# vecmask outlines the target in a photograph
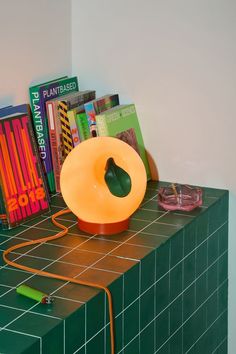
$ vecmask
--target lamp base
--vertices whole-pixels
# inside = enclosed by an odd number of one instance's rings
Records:
[[[119,233],[128,229],[129,223],[129,217],[128,219],[118,222],[101,224],[97,223],[92,223],[88,222],[78,219],[78,225],[79,229],[87,233],[94,234],[110,235],[114,234]]]

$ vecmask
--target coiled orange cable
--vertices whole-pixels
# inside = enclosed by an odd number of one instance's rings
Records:
[[[62,224],[61,224],[55,219],[60,216],[72,212],[68,209],[66,209],[56,213],[52,215],[52,222],[57,226],[63,230],[54,235],[38,239],[31,241],[24,242],[13,246],[9,248],[3,252],[3,258],[6,263],[11,266],[39,275],[43,276],[57,279],[81,285],[83,285],[99,289],[104,290],[107,296],[109,309],[110,328],[111,348],[111,354],[115,354],[115,343],[114,326],[113,311],[112,296],[110,290],[106,287],[102,285],[96,283],[79,280],[69,277],[40,270],[22,265],[8,259],[7,255],[16,250],[30,245],[44,243],[56,239],[60,238],[64,236],[68,233],[68,228]]]

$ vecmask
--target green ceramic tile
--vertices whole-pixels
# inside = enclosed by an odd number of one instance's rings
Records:
[[[179,230],[171,239],[170,254],[170,264],[171,268],[181,261],[183,257],[183,230]]]
[[[183,309],[182,311],[183,300],[182,296],[180,296],[175,300],[174,300],[169,309],[170,315],[170,335],[171,335],[179,328],[180,328],[183,322]]]
[[[169,316],[169,310],[166,310],[159,315],[156,320],[156,350],[158,350],[164,343],[168,338],[169,336],[169,329],[170,325]]]
[[[125,310],[124,315],[124,343],[125,345],[129,343],[139,332],[139,301],[137,300]]]
[[[63,208],[67,206],[66,205],[61,195],[54,195],[56,196],[52,196],[50,200],[50,204],[53,206],[58,206]]]
[[[166,243],[159,247],[156,251],[156,274],[157,280],[169,271],[170,257],[170,244],[171,243],[167,242]]]
[[[155,280],[155,251],[153,251],[153,252],[149,254],[144,258],[141,261],[140,268],[141,266],[141,292],[143,292],[148,288],[154,284]]]
[[[182,289],[183,283],[183,266],[182,262],[178,264],[173,268],[171,269],[170,274],[170,301],[172,301],[174,299],[182,292],[183,288]]]
[[[196,339],[199,339],[204,332],[206,331],[207,327],[207,317],[206,310],[204,306],[201,306],[196,312],[193,317],[194,317],[195,325],[195,333]]]
[[[156,312],[157,314],[161,312],[169,303],[169,294],[170,290],[169,279],[169,273],[168,273],[164,276],[157,282],[156,287]]]
[[[42,348],[43,352],[50,353],[57,352],[55,353],[62,354],[63,352],[63,325],[62,321],[54,318],[42,316],[38,314],[26,313],[12,323],[8,328],[17,331],[24,333],[29,334],[36,336],[43,336],[42,344]]]
[[[52,244],[69,248],[74,248],[85,242],[87,242],[88,238],[89,237],[78,235],[73,235],[68,233],[65,237],[60,238],[49,242],[51,244]]]
[[[217,231],[215,232],[209,236],[208,241],[208,266],[209,266],[218,258],[219,250],[218,252],[219,245],[219,241],[218,243],[219,237],[219,232]]]
[[[217,262],[210,267],[209,268],[207,272],[207,279],[208,293],[208,297],[211,294],[216,290],[217,286],[218,273],[217,268]]]
[[[0,285],[0,299],[5,293],[9,292],[10,288],[6,286],[2,285]]]
[[[39,257],[44,257],[50,260],[54,260],[59,258],[66,254],[68,251],[68,249],[54,245],[46,244],[41,244],[43,245],[39,245],[39,246],[28,253],[29,255]]]
[[[33,300],[29,298],[24,296],[17,293],[15,288],[13,288],[0,298],[0,304],[7,306],[14,307],[17,309],[22,310],[27,310],[36,304],[37,303]]]
[[[207,326],[209,327],[216,319],[218,315],[217,306],[217,292],[215,292],[209,297],[206,303],[206,312]]]
[[[33,256],[27,255],[24,256],[22,253],[22,255],[12,254],[9,254],[8,259],[12,260],[16,260],[16,263],[19,264],[29,267],[37,269],[42,269],[48,266],[51,262],[51,260],[44,259],[42,258],[38,258]]]
[[[196,324],[195,318],[196,317],[192,316],[184,323],[183,328],[183,352],[186,353],[195,342],[196,340],[196,329],[195,322]]]
[[[227,339],[225,339],[218,347],[215,353],[213,354],[227,354],[228,352]]]
[[[67,254],[61,257],[60,260],[61,261],[73,264],[75,264],[83,266],[90,266],[94,264],[98,261],[103,257],[103,254],[96,253],[94,252],[90,252],[83,250],[75,249],[77,250],[73,250]]]
[[[84,346],[80,348],[80,349],[76,351],[76,354],[86,354],[85,344]]]
[[[228,323],[228,316],[227,309],[218,319],[217,323],[218,327],[218,343],[216,344],[219,344],[224,340],[227,335],[228,329],[227,325]]]
[[[88,301],[95,296],[101,291],[99,290],[91,287],[80,285],[70,283],[58,289],[54,294],[54,295],[71,300],[78,301],[83,303]]]
[[[219,231],[219,255],[220,255],[225,252],[228,248],[228,222],[223,225],[222,226]]]
[[[0,283],[3,285],[16,287],[17,285],[25,280],[29,277],[29,273],[24,272],[22,271],[16,270],[12,268],[5,268],[0,270]]]
[[[152,234],[156,235],[169,237],[174,235],[179,229],[180,231],[181,226],[175,225],[170,225],[158,222],[154,222],[145,228],[145,230],[143,230],[143,232]]]
[[[183,268],[184,286],[185,289],[187,287],[194,281],[195,277],[196,268],[195,261],[195,252],[193,252],[187,256],[184,260]]]
[[[120,277],[120,274],[115,273],[103,270],[94,269],[90,268],[82,273],[78,276],[77,275],[76,279],[89,282],[94,284],[98,284],[103,286],[107,286],[109,285],[115,280]]]
[[[139,340],[140,339],[136,338],[131,341],[133,342],[131,342],[126,346],[124,350],[124,354],[130,354],[139,353]]]
[[[50,265],[45,268],[45,271],[55,274],[65,275],[71,277],[75,277],[86,270],[86,267],[70,264],[69,264],[62,262],[54,262],[54,263]]]
[[[119,243],[110,240],[108,241],[100,239],[91,239],[86,242],[82,243],[79,247],[79,249],[85,250],[93,252],[97,252],[101,253],[106,254],[118,246],[119,246]]]
[[[140,278],[140,264],[137,264],[134,266],[128,271],[124,274],[124,306],[126,307],[135,300],[139,296]]]
[[[156,198],[148,201],[146,199],[141,205],[142,208],[149,209],[153,211],[157,211],[161,215],[165,214],[165,211],[159,206]]]
[[[68,353],[74,353],[74,351],[78,348],[82,346],[85,341],[85,308],[84,306],[78,310],[73,312],[70,316],[67,316],[65,323],[65,352]]]
[[[105,297],[104,292],[100,292],[97,296],[93,297],[87,304],[86,317],[86,326],[87,340],[94,336],[95,334],[103,328],[105,324],[104,317],[104,299]]]
[[[23,334],[17,333],[7,330],[3,330],[1,331],[0,332],[0,352],[6,354],[22,354],[20,353],[29,354],[40,354],[40,340],[39,338]]]
[[[194,218],[188,215],[180,214],[173,212],[166,214],[161,216],[159,220],[157,220],[161,223],[163,223],[172,225],[183,226],[190,223],[193,219]]]
[[[183,230],[184,236],[184,255],[187,255],[195,249],[196,245],[196,219],[189,224],[184,227],[184,232]]]
[[[213,232],[223,224],[228,218],[228,196],[226,195],[226,196],[221,198],[217,203],[213,204],[209,210],[209,234],[211,234]]]
[[[124,289],[123,288],[123,284],[124,280],[123,279],[123,275],[122,275],[110,284],[108,288],[111,291],[113,303],[113,310],[115,315],[118,315],[122,310],[124,306],[123,301],[123,293]],[[107,309],[107,316],[108,314],[108,307]],[[107,303],[107,308],[108,306],[108,301]]]
[[[207,237],[209,233],[209,226],[208,215],[208,211],[205,211],[205,212],[198,216],[196,226],[196,244],[198,245],[204,241]]]
[[[219,258],[218,263],[218,276],[219,276],[218,280],[218,284],[220,284],[224,282],[227,278],[228,272],[228,252],[226,252]]]
[[[186,321],[195,310],[196,308],[196,292],[195,288],[196,284],[194,283],[186,289],[183,294],[183,320]]]
[[[157,194],[157,190],[156,186],[155,188],[150,188],[148,185],[148,187],[145,194],[145,199],[150,199],[156,196]]]
[[[125,243],[124,243],[113,251],[112,250],[111,255],[128,258],[132,260],[139,260],[141,259],[151,252],[152,252],[152,249],[148,247],[132,245]]]
[[[27,230],[27,227],[22,225],[21,225],[17,227],[9,230],[2,230],[0,227],[0,235],[1,235],[5,236],[4,235],[9,237],[10,236],[16,236],[22,233],[26,230]]]
[[[155,248],[159,247],[162,243],[166,242],[167,238],[165,237],[150,234],[146,234],[142,232],[143,233],[138,233],[128,240],[127,241],[128,244],[132,244],[142,246],[146,246],[151,248]]]
[[[1,235],[0,236],[0,246],[1,248],[1,244],[10,239],[9,238],[9,237]]]
[[[207,256],[207,241],[204,241],[198,248],[197,246],[196,253],[196,277],[197,277],[205,271],[207,267],[207,261],[208,263]]]
[[[140,322],[141,330],[145,327],[152,321],[153,321],[155,315],[154,312],[154,286],[153,286],[143,294],[142,295],[140,299],[141,312],[140,315]]]
[[[86,349],[86,354],[93,354],[97,353],[100,354],[104,353],[104,335],[105,331],[103,330],[95,336],[89,341],[87,342]]]
[[[208,274],[204,273],[196,280],[196,307],[198,307],[206,300],[207,296],[207,275]]]
[[[158,349],[156,353],[159,354],[170,354],[170,344],[168,340],[167,342],[166,342]]]
[[[183,353],[182,332],[182,327],[170,338],[169,342],[170,348],[170,354],[181,354]]]
[[[219,287],[218,294],[218,307],[217,305],[218,311],[218,315],[219,315],[227,308],[228,302],[228,281],[226,281]]]
[[[121,259],[117,257],[108,255],[107,256],[98,261],[95,265],[95,268],[98,269],[102,269],[106,270],[120,273],[124,273],[134,266],[134,265],[138,263],[138,261],[135,261],[127,259]]]
[[[126,241],[127,240],[131,239],[136,233],[135,231],[130,231],[126,230],[120,233],[107,236],[108,235],[95,235],[94,238],[96,239],[107,240],[109,237],[109,240],[116,242],[122,243]]]
[[[8,306],[6,306],[0,305],[0,327],[3,327],[7,325],[13,320],[17,317],[22,315],[23,313],[24,312],[16,309],[13,309]]]
[[[131,218],[129,225],[129,230],[134,231],[139,231],[143,229],[146,229],[147,227],[150,223],[150,221],[144,220],[133,219]]]
[[[115,353],[119,353],[123,346],[123,325],[122,327],[123,321],[122,314],[121,314],[114,319],[115,338]],[[106,328],[106,353],[109,354],[110,352],[110,328],[108,325]]]
[[[29,279],[29,280],[26,281],[25,284],[36,289],[38,289],[48,294],[52,293],[53,292],[59,288],[59,287],[64,286],[65,282],[64,281],[36,275],[32,276],[32,274]]]
[[[150,354],[154,353],[154,322],[151,322],[140,334],[140,353],[150,353]]]
[[[151,222],[162,216],[163,214],[162,212],[153,210],[146,209],[144,205],[144,208],[139,209],[132,215],[132,219],[133,218],[141,220],[146,220]]]

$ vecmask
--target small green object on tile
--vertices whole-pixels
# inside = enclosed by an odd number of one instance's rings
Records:
[[[50,304],[55,300],[51,296],[46,294],[41,291],[30,287],[26,285],[20,285],[20,286],[16,288],[16,292],[21,295],[25,296],[32,299],[44,304]]]

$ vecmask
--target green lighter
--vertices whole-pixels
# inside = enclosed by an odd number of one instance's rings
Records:
[[[44,304],[51,304],[54,300],[54,298],[50,295],[43,293],[43,292],[36,289],[30,287],[26,285],[20,285],[16,290],[17,293],[20,294]]]

